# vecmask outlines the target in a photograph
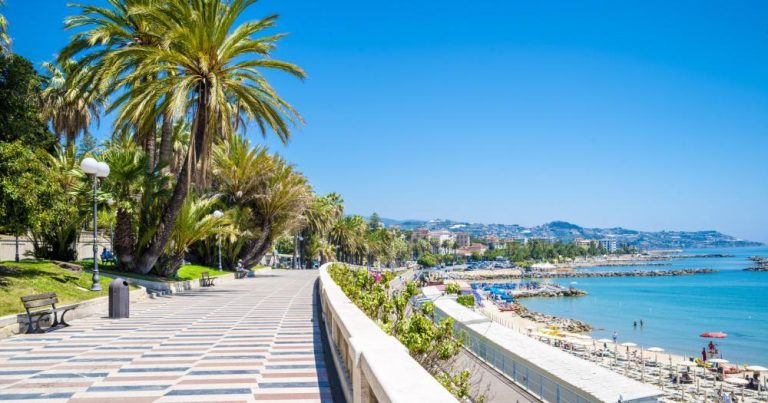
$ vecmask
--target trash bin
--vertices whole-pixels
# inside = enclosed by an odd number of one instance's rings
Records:
[[[130,295],[127,281],[118,277],[110,283],[109,290],[109,318],[129,318],[129,300]]]

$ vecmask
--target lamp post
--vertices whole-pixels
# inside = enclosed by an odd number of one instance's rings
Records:
[[[114,251],[114,230],[112,221],[110,219],[110,251],[113,255]],[[111,207],[114,203],[114,199],[110,198],[107,200],[107,204]]]
[[[218,247],[218,270],[221,271],[222,269],[222,264],[221,243],[221,237],[219,233],[217,233]],[[213,217],[218,219],[222,217],[223,217],[224,213],[223,212],[219,210],[215,210],[213,213]]]
[[[91,291],[102,291],[99,280],[98,257],[97,234],[97,193],[98,179],[107,177],[110,170],[108,165],[103,162],[98,162],[93,158],[89,157],[82,160],[80,166],[84,173],[92,177],[93,181],[93,257],[94,265]]]

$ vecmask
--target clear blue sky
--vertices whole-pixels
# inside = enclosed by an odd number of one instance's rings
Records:
[[[319,192],[338,191],[344,196],[349,212],[397,218],[439,218],[532,225],[559,219],[587,226],[621,226],[645,230],[688,230],[715,229],[740,237],[768,242],[768,1],[571,1],[549,2],[513,1],[330,1],[264,0],[251,9],[248,18],[280,13],[280,30],[291,33],[275,56],[303,65],[310,75],[305,83],[275,77],[276,86],[305,116],[307,123],[286,148],[270,137],[266,143],[296,163],[310,178]],[[38,63],[49,58],[66,42],[68,34],[62,31],[62,19],[70,12],[63,1],[8,0],[6,11],[16,51]],[[102,137],[109,134],[108,122],[95,131]]]

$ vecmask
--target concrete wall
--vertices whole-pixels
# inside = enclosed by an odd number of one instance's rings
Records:
[[[327,271],[328,263],[319,268],[320,296],[323,317],[335,366],[341,378],[342,389],[347,401],[353,403],[384,402],[456,402],[455,398],[409,355],[405,347],[395,338],[386,334],[352,302],[332,280]]]
[[[93,257],[93,240],[92,233],[87,232],[83,232],[78,243],[76,248],[78,255],[78,259],[89,259]],[[9,261],[15,259],[15,238],[11,235],[0,235],[0,261]],[[19,238],[19,252],[21,258],[30,257],[33,251],[33,241],[29,238],[23,236]],[[97,239],[98,254],[100,255],[104,247],[111,250],[111,245],[109,239],[101,234]]]

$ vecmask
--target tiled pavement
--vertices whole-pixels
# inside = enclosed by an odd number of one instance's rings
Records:
[[[0,341],[0,401],[91,402],[115,401],[138,402],[247,401],[331,401],[318,324],[313,320],[315,271],[274,271],[272,276],[244,279],[186,293],[144,301],[131,306],[131,318],[118,320],[94,317],[71,321],[71,327],[40,335],[18,336]]]

